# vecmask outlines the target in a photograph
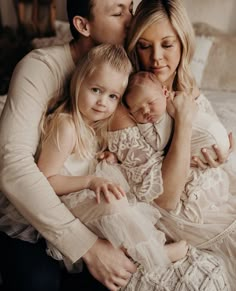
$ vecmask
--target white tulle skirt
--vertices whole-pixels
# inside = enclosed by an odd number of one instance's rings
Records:
[[[107,239],[116,247],[121,247],[125,249],[130,257],[144,267],[148,272],[154,268],[161,268],[171,263],[164,248],[165,241],[165,237],[164,233],[158,230],[155,225],[160,218],[160,214],[157,209],[145,203],[130,201],[125,197],[119,200],[116,199],[112,193],[110,197],[110,203],[107,203],[102,196],[100,204],[98,204],[95,198],[95,193],[88,189],[62,196],[62,200],[77,218],[78,218],[89,228],[101,238]],[[108,164],[104,161],[97,164],[94,173],[95,176],[103,177],[121,185],[126,192],[129,192],[129,187],[125,179],[117,166]]]

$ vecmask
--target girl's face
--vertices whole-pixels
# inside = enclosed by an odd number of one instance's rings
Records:
[[[136,46],[137,52],[139,59],[140,65],[143,70],[149,71],[155,74],[159,81],[169,89],[172,89],[172,86],[175,75],[176,70],[179,64],[181,56],[181,44],[177,34],[170,23],[166,18],[161,21],[154,23],[147,28],[140,37],[138,41]]]
[[[84,80],[81,85],[79,92],[78,100],[78,104],[80,112],[84,119],[88,124],[92,125],[93,122],[106,119],[106,118],[110,117],[117,107],[121,98],[123,94],[128,81],[128,75],[123,72],[118,72],[108,64],[104,64],[96,67],[96,69],[88,76]]]

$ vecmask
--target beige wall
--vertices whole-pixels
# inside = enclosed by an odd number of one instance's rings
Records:
[[[183,0],[185,6],[188,12],[190,18],[192,22],[206,22],[211,25],[223,31],[236,34],[236,0]],[[135,6],[141,1],[139,0],[134,0]]]
[[[218,28],[224,31],[236,34],[236,0],[183,0],[188,12],[192,22],[206,22],[217,28]],[[12,3],[12,0],[0,0],[0,4],[2,19],[4,25],[16,26],[16,19]],[[56,0],[57,6],[57,13],[58,19],[66,20],[66,0]],[[141,0],[134,0],[135,5]]]
[[[206,22],[219,29],[223,31],[232,33],[236,34],[236,0],[223,0],[225,1],[219,0],[184,0],[185,7],[186,7],[189,15],[192,22]]]

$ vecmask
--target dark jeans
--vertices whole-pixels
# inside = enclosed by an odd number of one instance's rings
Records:
[[[45,251],[46,245],[44,240],[42,239],[35,244],[30,243],[16,239],[12,239],[0,231],[0,272],[3,280],[3,284],[0,288],[1,291],[70,291],[89,291],[93,290],[100,291],[108,290],[93,278],[85,267],[83,272],[78,274],[69,274],[66,270],[62,270],[58,262],[47,255]]]

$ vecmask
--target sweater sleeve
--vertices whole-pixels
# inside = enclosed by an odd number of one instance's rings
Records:
[[[90,231],[77,219],[72,214],[59,199],[48,182],[35,163],[34,156],[39,140],[39,124],[44,109],[49,99],[57,95],[64,84],[65,79],[62,73],[62,66],[60,71],[57,66],[46,61],[47,56],[43,62],[41,55],[33,58],[34,54],[30,53],[17,66],[12,77],[7,100],[0,121],[0,187],[6,196],[22,215],[49,241],[60,250],[62,254],[73,262],[77,261],[82,256],[88,251],[98,238]]]

